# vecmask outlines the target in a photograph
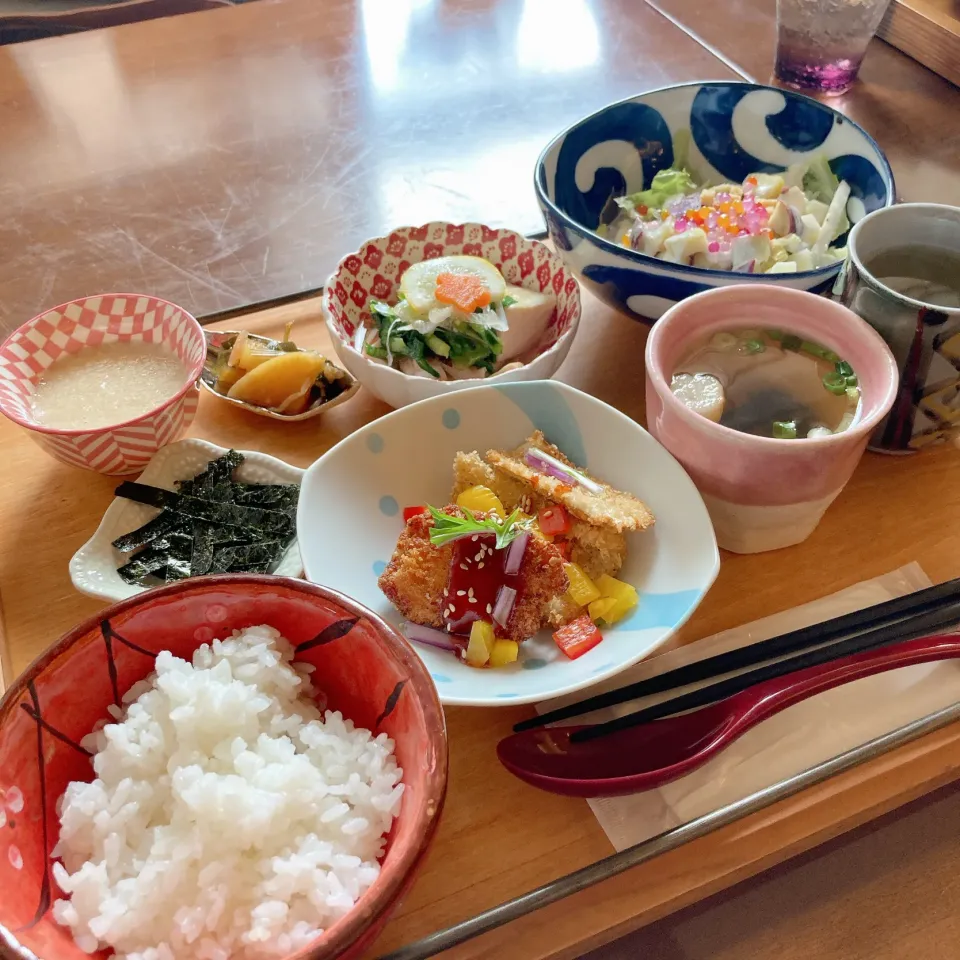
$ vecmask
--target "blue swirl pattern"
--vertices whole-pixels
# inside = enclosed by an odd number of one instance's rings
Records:
[[[626,179],[618,168],[602,167],[596,171],[594,182],[586,194],[576,187],[575,172],[581,157],[594,146],[605,141],[622,141],[633,146],[640,154],[645,181],[649,182],[658,170],[668,167],[673,163],[673,146],[670,128],[659,112],[643,103],[629,102],[616,105],[586,121],[566,137],[559,151],[554,189],[557,205],[578,222],[593,228],[597,227],[601,210],[611,196],[622,196],[627,190]]]
[[[723,179],[739,182],[753,172],[783,172],[785,156],[792,160],[824,154],[837,177],[847,181],[859,205],[848,214],[867,213],[894,202],[895,192],[892,169],[877,145],[860,127],[828,106],[790,91],[749,83],[713,82],[679,85],[641,95],[610,106],[572,126],[548,146],[538,163],[534,184],[549,234],[572,271],[605,302],[633,316],[628,300],[634,296],[646,305],[656,301],[661,308],[707,288],[738,282],[770,282],[816,292],[828,290],[840,268],[840,263],[813,271],[767,277],[708,270],[652,259],[594,234],[608,198],[647,187],[655,173],[674,163],[674,137],[689,130],[695,167],[707,164]],[[589,186],[582,190],[577,185],[577,167],[591,150],[598,163]]]

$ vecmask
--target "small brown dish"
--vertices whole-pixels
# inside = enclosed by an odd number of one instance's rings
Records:
[[[231,396],[217,388],[228,365],[228,359],[233,352],[239,337],[243,336],[254,350],[275,351],[277,356],[284,353],[309,352],[300,350],[287,340],[280,341],[240,331],[203,330],[206,343],[206,356],[199,381],[206,390],[221,400],[259,415],[282,421],[300,421],[312,418],[349,399],[360,387],[359,381],[346,371],[326,360],[322,372],[311,386],[306,399],[306,407],[295,412],[284,412],[272,407]]]

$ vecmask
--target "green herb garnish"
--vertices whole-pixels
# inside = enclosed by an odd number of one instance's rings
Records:
[[[496,549],[503,549],[521,534],[529,530],[531,519],[521,517],[521,511],[516,510],[503,520],[495,516],[484,519],[478,519],[468,512],[466,517],[451,516],[431,506],[427,507],[434,521],[434,525],[430,532],[431,543],[436,546],[443,546],[457,539],[474,535],[496,535]]]
[[[797,425],[795,421],[774,421],[772,428],[772,436],[776,439],[797,439]]]
[[[837,395],[843,395],[847,388],[846,376],[836,371],[825,374],[822,379],[823,385],[830,393]]]
[[[371,316],[378,332],[379,344],[366,344],[364,348],[367,355],[386,360],[392,355],[411,358],[426,372],[437,379],[441,375],[429,362],[433,359],[447,360],[460,368],[475,367],[493,373],[496,359],[502,352],[502,342],[497,332],[472,323],[460,322],[452,329],[438,326],[432,334],[424,335],[406,326],[396,314],[393,307],[383,301],[370,300]]]
[[[505,295],[501,301],[501,306],[505,309],[517,303],[518,299],[509,295]]]

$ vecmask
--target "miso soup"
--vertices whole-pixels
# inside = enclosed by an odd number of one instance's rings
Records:
[[[670,386],[677,399],[701,415],[739,432],[777,439],[797,439],[828,436],[846,430],[857,417],[860,395],[857,377],[850,365],[825,347],[780,330],[745,330],[718,332],[688,352],[675,369]]]

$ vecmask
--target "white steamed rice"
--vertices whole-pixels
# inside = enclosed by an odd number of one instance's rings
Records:
[[[156,673],[127,692],[124,711],[112,708],[114,720],[82,741],[94,755],[95,781],[70,783],[61,802],[61,829],[53,875],[69,899],[54,904],[55,920],[70,927],[78,946],[89,953],[107,946],[131,960],[227,960],[232,957],[270,957],[300,948],[345,914],[378,877],[385,836],[399,810],[403,787],[390,738],[356,727],[337,712],[320,713],[308,666],[292,663],[293,647],[270,627],[260,625],[198,649],[191,664],[163,651],[156,660]]]

